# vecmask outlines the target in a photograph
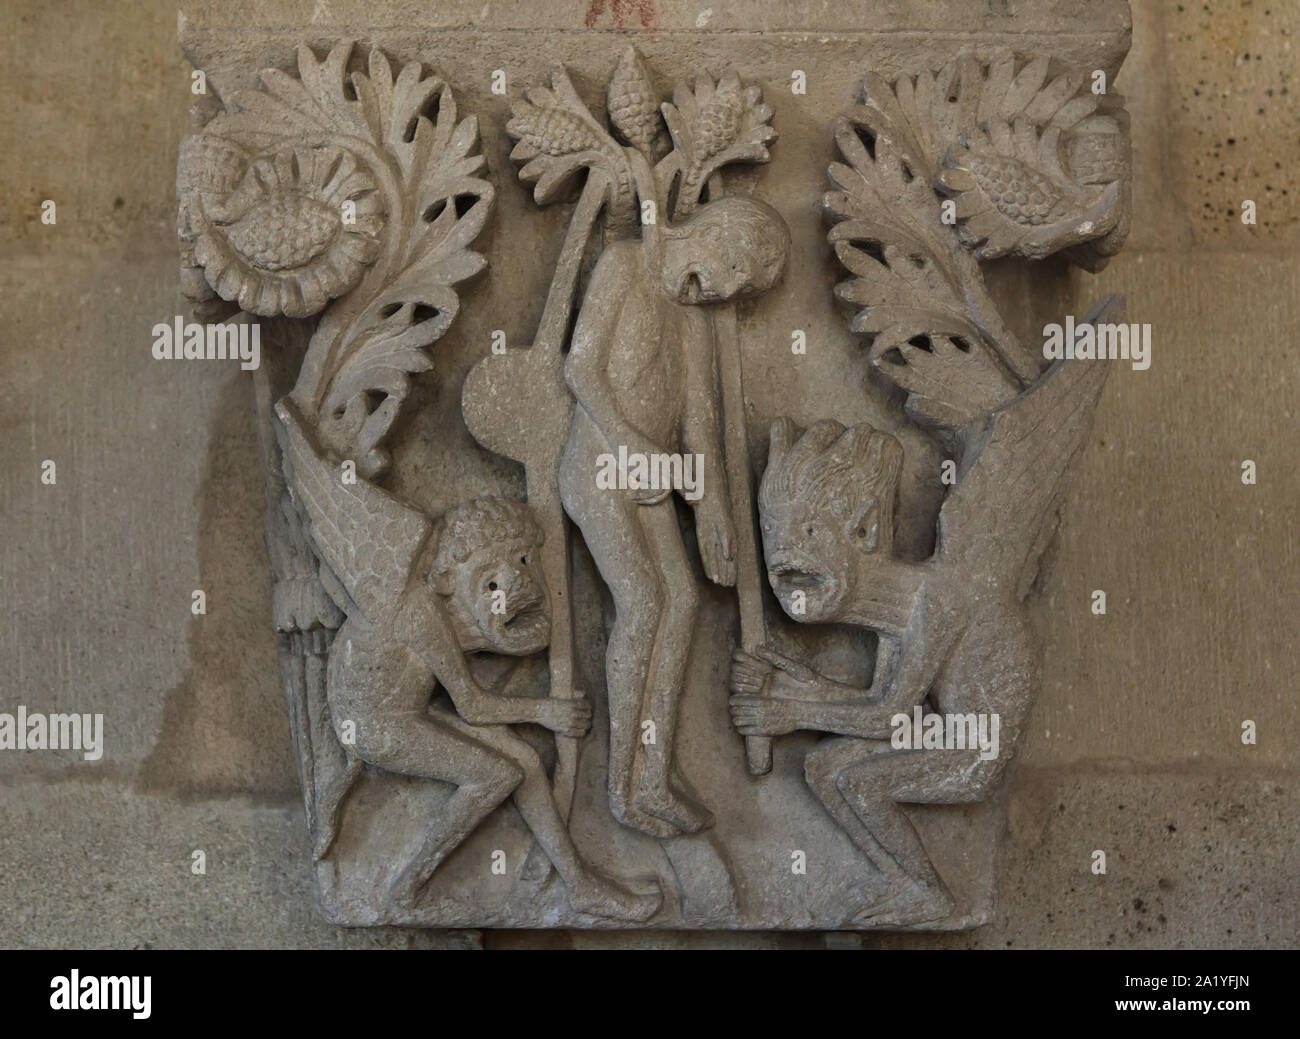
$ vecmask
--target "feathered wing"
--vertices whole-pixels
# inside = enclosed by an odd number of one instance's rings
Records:
[[[327,578],[334,577],[354,606],[372,625],[383,625],[396,609],[415,563],[432,530],[432,522],[426,515],[362,478],[348,485],[340,477],[340,469],[318,453],[295,406],[287,398],[275,406],[285,433],[284,453],[289,472],[289,489],[308,517],[312,544],[331,574],[321,574],[328,588],[333,582]]]
[[[1087,441],[1095,410],[1111,366],[1105,360],[1057,360],[1031,386],[968,433],[958,481],[944,502],[939,519],[939,553],[969,570],[994,582],[1015,581],[1018,594],[1023,594],[1032,579],[1032,569],[1054,532],[1054,521],[1074,463]],[[1114,295],[1101,302],[1081,325],[1115,317],[1123,301]]]

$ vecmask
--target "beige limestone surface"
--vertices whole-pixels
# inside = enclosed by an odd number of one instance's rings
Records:
[[[587,945],[818,945],[818,935],[349,932],[323,923],[313,912],[306,836],[274,658],[251,384],[232,366],[169,368],[149,358],[150,326],[183,311],[176,273],[174,177],[177,144],[188,127],[190,65],[178,47],[175,5],[20,2],[9,3],[0,76],[0,368],[0,588],[0,709],[103,711],[109,729],[104,760],[91,764],[75,754],[0,754],[0,896],[22,909],[0,925],[3,946]],[[1300,366],[1300,150],[1292,94],[1300,20],[1295,4],[1133,2],[1133,48],[1116,85],[1129,96],[1135,164],[1135,221],[1128,247],[1101,276],[1049,274],[1062,298],[1083,307],[1108,290],[1128,295],[1128,319],[1153,325],[1153,366],[1112,375],[1034,614],[1044,642],[1044,682],[1025,749],[1010,779],[998,911],[992,924],[964,936],[866,936],[863,945],[1053,946],[1300,946],[1300,648],[1296,382]],[[448,30],[497,33],[524,49],[538,27],[634,34],[648,54],[678,54],[696,32],[750,33],[757,61],[774,60],[776,30],[844,49],[866,25],[891,32],[914,5],[731,4],[601,3],[350,4],[300,3],[198,5],[181,19],[194,48],[225,27],[314,25],[324,41],[340,26],[366,24],[395,39],[417,24],[410,51],[436,57]],[[1032,32],[1051,33],[1069,2],[988,5]],[[777,156],[830,147],[799,133],[799,98],[779,105]],[[519,328],[535,325],[545,272],[519,265],[526,306]],[[789,220],[816,264],[819,223],[813,207]],[[1124,35],[1123,4],[1097,4],[1096,33]],[[492,175],[508,186],[508,143],[498,135],[486,145]],[[479,86],[474,106],[493,127],[505,121]],[[1245,198],[1258,202],[1259,224],[1245,228],[1236,214]],[[1108,850],[1109,875],[1091,875],[1090,853]],[[208,615],[190,614],[192,589],[207,591]],[[58,224],[40,223],[41,200],[57,200]],[[208,875],[191,875],[192,850],[208,852]],[[1094,588],[1109,596],[1104,618],[1087,609]],[[43,460],[58,462],[58,484],[39,482]],[[1257,462],[1258,485],[1241,484],[1242,460]],[[1241,745],[1242,720],[1257,723],[1258,745]],[[558,234],[557,215],[537,212],[534,223]],[[484,469],[484,489],[510,473]],[[453,335],[480,335],[486,317]],[[490,259],[504,256],[500,226]]]

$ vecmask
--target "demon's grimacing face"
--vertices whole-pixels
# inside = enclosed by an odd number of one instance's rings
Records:
[[[870,580],[881,559],[889,560],[892,541],[892,514],[902,462],[902,449],[895,438],[865,425],[848,428],[829,420],[816,424],[800,436],[790,419],[773,422],[768,466],[758,497],[768,581],[787,615],[802,623],[840,621],[869,589],[861,583]]]
[[[550,643],[550,620],[547,587],[539,565],[538,544],[532,537],[517,537],[487,543],[477,548],[440,583],[439,591],[448,595],[448,608],[457,624],[463,648],[467,651],[485,651],[514,656],[523,656],[542,650]]]
[[[769,582],[784,611],[794,620],[805,624],[835,621],[841,606],[852,596],[854,548],[842,524],[810,507],[796,502],[763,509],[761,515],[763,543]]]

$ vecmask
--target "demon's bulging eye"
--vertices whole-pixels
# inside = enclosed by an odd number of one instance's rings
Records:
[[[528,565],[528,559],[526,555],[522,555],[520,558],[521,565]]]
[[[499,588],[497,582],[491,581],[488,586],[490,591],[495,591]]]
[[[879,536],[879,525],[876,505],[872,504],[859,519],[858,525],[854,531],[854,536],[868,550],[873,551],[877,548]]]

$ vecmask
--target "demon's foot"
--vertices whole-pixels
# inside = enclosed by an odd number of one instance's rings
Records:
[[[553,870],[553,865],[541,846],[533,839],[525,858],[521,873],[524,882],[535,887],[540,887],[548,878]]]
[[[681,830],[669,822],[651,815],[628,803],[624,796],[616,794],[611,794],[610,802],[611,812],[618,821],[624,825],[658,839],[668,839],[681,836]]]
[[[711,812],[693,800],[665,786],[649,787],[642,785],[635,798],[636,807],[649,814],[672,825],[679,833],[690,834],[712,827],[715,821]]]
[[[908,882],[908,890],[889,896],[853,914],[851,922],[856,926],[887,927],[900,927],[913,926],[946,918],[953,913],[956,904],[944,889]]]
[[[396,908],[409,910],[415,908],[419,894],[423,889],[428,878],[417,881],[413,880],[404,873],[397,878],[390,886],[388,893],[390,899]]]
[[[641,922],[645,921],[657,911],[662,901],[662,895],[657,886],[653,892],[643,893],[634,893],[591,870],[571,882],[569,889],[569,902],[575,912],[603,918]]]

